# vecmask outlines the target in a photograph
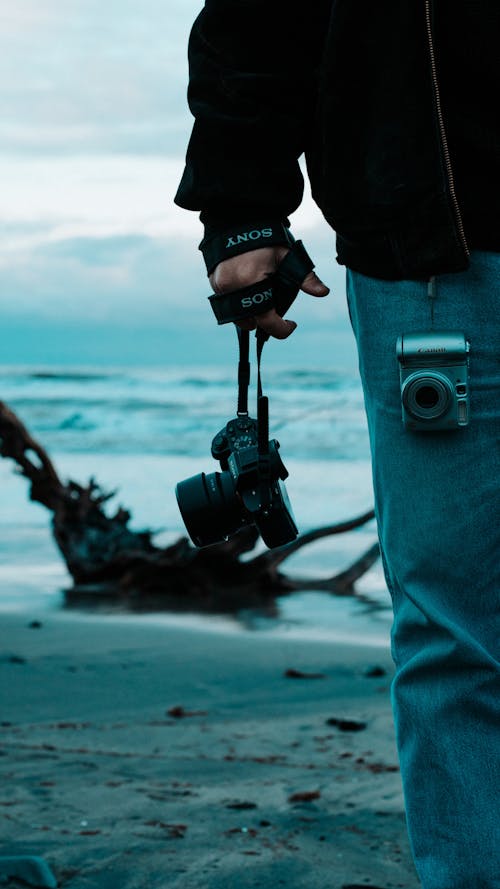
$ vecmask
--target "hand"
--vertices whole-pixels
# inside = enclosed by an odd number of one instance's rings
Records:
[[[208,278],[215,294],[230,292],[250,285],[265,278],[274,273],[280,263],[290,250],[283,246],[277,246],[257,249],[220,262]],[[266,312],[238,322],[239,328],[247,330],[253,330],[257,327],[261,328],[269,335],[279,339],[285,339],[296,329],[297,325],[294,321],[281,318],[274,308]],[[329,289],[312,270],[305,278],[301,286],[301,290],[315,297],[323,297],[329,293]]]

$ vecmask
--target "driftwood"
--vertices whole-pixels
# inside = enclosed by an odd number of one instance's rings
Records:
[[[30,499],[44,505],[52,514],[52,528],[55,540],[73,580],[73,587],[65,591],[67,602],[115,601],[133,608],[161,608],[225,612],[250,607],[265,607],[272,612],[275,597],[309,589],[324,590],[336,596],[356,596],[355,583],[379,557],[378,543],[374,544],[345,570],[327,578],[301,578],[285,575],[278,569],[282,563],[305,545],[324,537],[341,533],[360,527],[374,517],[373,510],[348,521],[319,528],[300,535],[295,541],[276,549],[249,556],[260,538],[254,526],[244,529],[228,541],[198,550],[184,536],[165,549],[154,545],[152,530],[134,531],[127,526],[132,515],[120,506],[113,515],[107,515],[103,507],[117,492],[105,493],[92,477],[86,486],[72,481],[63,482],[46,452],[7,405],[0,401],[0,455],[15,461],[18,472],[30,481]]]

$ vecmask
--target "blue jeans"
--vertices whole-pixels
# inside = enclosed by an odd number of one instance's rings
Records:
[[[500,885],[500,513],[499,490],[500,446],[500,254],[474,251],[467,272],[437,276],[433,328],[463,331],[470,342],[471,419],[468,427],[451,431],[418,433],[403,428],[396,340],[402,332],[429,328],[431,313],[426,281],[381,281],[347,270],[348,303],[357,343],[371,445],[377,521],[385,574],[393,605],[392,652],[396,667],[392,697],[409,835],[416,868],[424,889],[499,889]]]

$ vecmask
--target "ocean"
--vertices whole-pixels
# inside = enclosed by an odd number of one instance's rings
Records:
[[[105,490],[118,490],[109,508],[121,504],[132,512],[131,527],[156,529],[155,542],[163,546],[185,534],[174,494],[175,482],[202,471],[211,472],[220,468],[210,455],[210,440],[236,412],[236,370],[231,367],[107,367],[5,366],[0,366],[0,398],[14,410],[33,435],[48,452],[60,475],[85,484],[92,475]],[[334,368],[302,369],[263,366],[264,389],[270,400],[270,434],[281,442],[280,453],[290,473],[286,485],[300,531],[351,518],[371,508],[373,500],[368,440],[360,381],[350,370]],[[51,537],[50,516],[42,506],[28,501],[28,482],[14,472],[12,460],[0,460],[0,610],[22,612],[33,617],[64,607],[64,590],[72,583]],[[276,618],[242,610],[238,615],[216,617],[157,614],[148,619],[256,632],[275,632],[368,642],[388,646],[391,613],[389,597],[379,561],[356,585],[363,599],[340,599],[323,592],[310,591],[279,598]],[[354,532],[318,541],[291,557],[283,567],[285,572],[303,577],[325,577],[344,569],[377,539],[374,521]],[[255,401],[255,390],[250,391],[250,414]]]

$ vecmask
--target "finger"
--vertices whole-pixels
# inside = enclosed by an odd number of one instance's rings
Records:
[[[253,317],[247,319],[243,319],[236,322],[238,327],[239,327],[243,330],[249,330],[247,331],[255,330],[257,325]]]
[[[260,280],[264,280],[268,276],[274,273],[279,264],[289,251],[288,247],[275,247],[261,248],[237,255],[219,263],[210,275],[209,280],[215,293],[224,293],[239,289]]]
[[[258,315],[255,319],[258,327],[262,329],[266,333],[271,336],[278,339],[285,339],[293,333],[297,326],[295,322],[290,320],[281,318],[274,308],[269,311]]]
[[[301,288],[304,292],[317,297],[322,297],[327,295],[330,291],[328,287],[321,280],[312,270],[306,277],[302,283]]]

